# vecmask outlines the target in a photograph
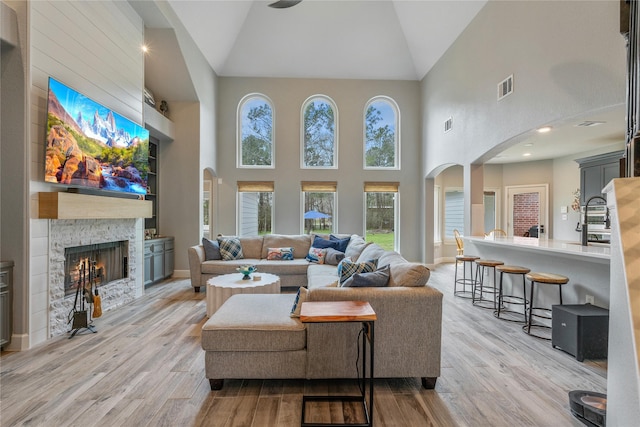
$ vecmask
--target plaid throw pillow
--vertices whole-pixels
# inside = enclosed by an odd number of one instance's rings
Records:
[[[360,263],[356,263],[345,257],[338,265],[338,273],[341,286],[348,279],[352,276],[357,273],[363,273],[372,272],[376,270],[377,266],[377,259],[372,259],[365,262]]]
[[[219,237],[218,241],[220,248],[220,253],[223,260],[227,260],[242,259],[244,258],[240,241],[237,237]]]

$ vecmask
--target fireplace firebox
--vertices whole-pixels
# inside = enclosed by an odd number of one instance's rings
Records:
[[[114,242],[110,242],[65,248],[65,278],[64,282],[65,296],[71,295],[75,293],[80,281],[80,267],[84,263],[95,265],[95,286],[100,286],[105,285],[110,282],[128,277],[128,241],[118,241]]]

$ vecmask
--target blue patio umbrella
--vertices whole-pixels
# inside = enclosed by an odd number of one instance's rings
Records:
[[[330,218],[331,216],[327,214],[325,214],[314,209],[315,210],[311,210],[304,213],[304,219],[323,219]]]

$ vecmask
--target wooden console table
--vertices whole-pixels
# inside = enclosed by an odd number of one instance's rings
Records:
[[[301,423],[301,427],[334,425],[341,426],[366,426],[371,427],[373,423],[374,365],[374,323],[377,318],[376,314],[368,302],[360,301],[319,301],[315,302],[302,302],[300,317],[301,322],[306,323],[357,322],[362,322],[364,333],[362,339],[362,382],[358,384],[362,394],[358,396],[349,395],[345,396],[303,396]],[[331,424],[327,423],[311,423],[305,422],[305,413],[306,403],[313,401],[317,402],[338,401],[353,401],[362,403],[366,422],[362,423]],[[369,340],[370,352],[369,393],[369,401],[367,406],[366,391],[365,387],[367,371],[366,367],[367,363],[366,341]]]

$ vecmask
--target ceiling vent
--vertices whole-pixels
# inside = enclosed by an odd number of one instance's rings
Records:
[[[444,123],[444,131],[445,133],[451,131],[452,127],[452,117],[449,117]]]
[[[575,127],[591,127],[600,125],[606,123],[603,121],[590,121],[586,120],[588,121],[584,121],[575,125]]]
[[[497,89],[498,87],[498,95],[497,97],[498,101],[509,95],[513,92],[513,75],[511,75],[497,85]]]

